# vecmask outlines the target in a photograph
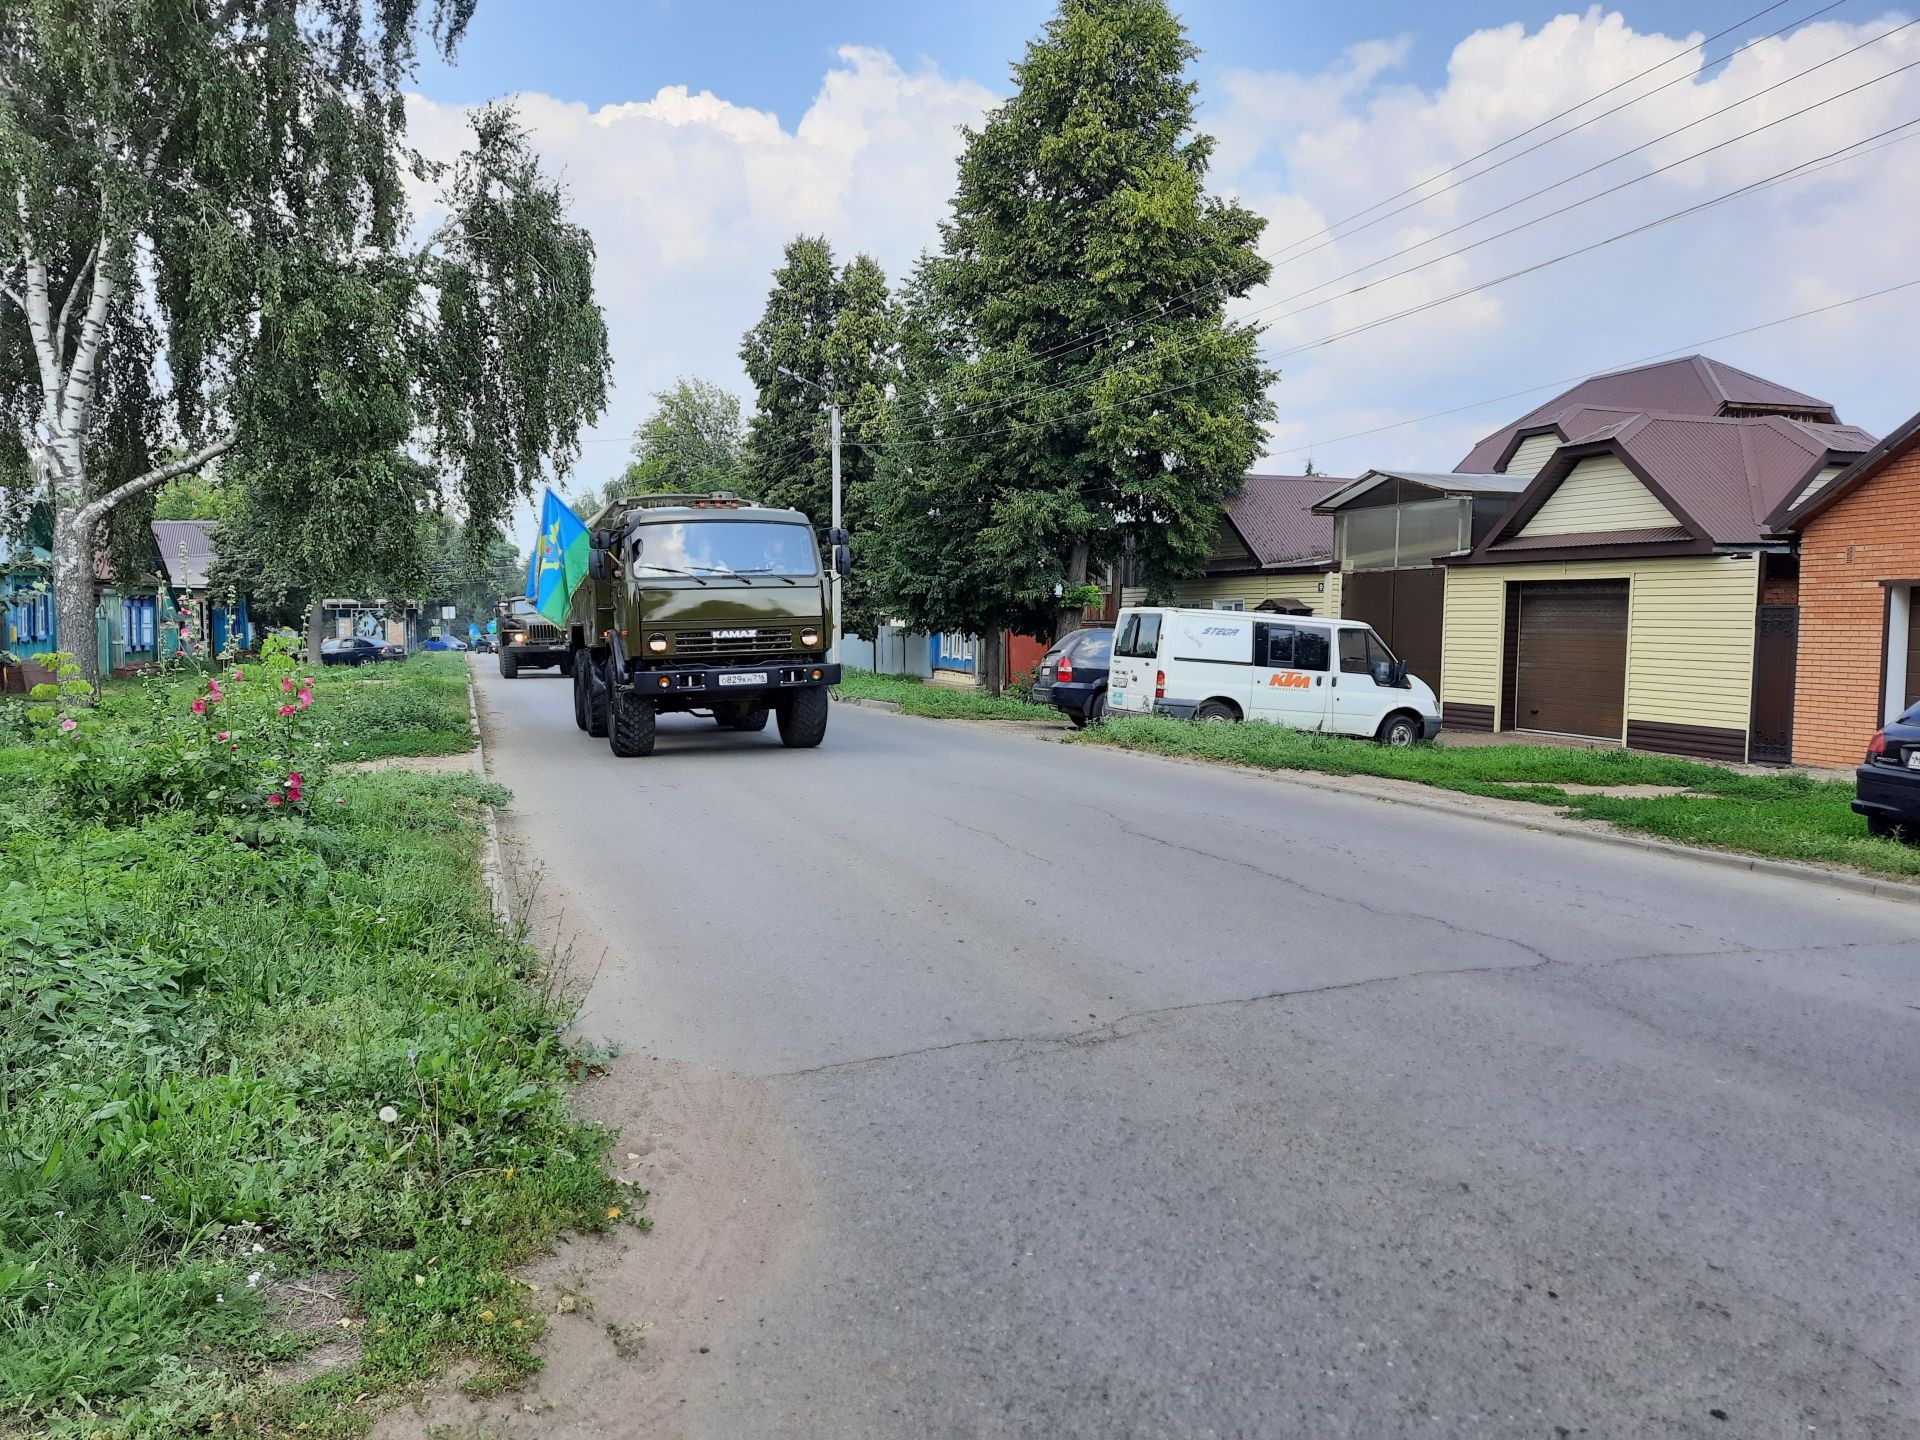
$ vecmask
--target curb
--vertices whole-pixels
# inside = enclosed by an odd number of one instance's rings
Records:
[[[874,709],[892,713],[900,713],[901,708],[898,702],[866,698],[832,696],[837,703],[858,707]]]
[[[1520,829],[1578,839],[1782,879],[1802,881],[1842,891],[1909,903],[1920,903],[1920,885],[1781,860],[1693,846],[1614,830],[1596,829],[1555,816],[1525,817],[1483,810],[1425,794],[1386,794],[1354,787],[1310,772],[1273,770],[1258,767],[1179,758],[1113,745],[1098,745],[1102,751],[1244,774],[1310,789]],[[850,699],[841,703],[898,711],[894,702]]]
[[[497,920],[510,924],[510,910],[503,871],[500,832],[496,806],[483,805],[485,838],[481,860],[482,877],[487,886],[492,910]],[[488,778],[484,742],[477,709],[477,687],[469,660],[469,698],[470,726],[475,744],[473,753],[475,773],[483,780]]]

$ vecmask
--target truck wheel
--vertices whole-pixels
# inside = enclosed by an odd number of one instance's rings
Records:
[[[617,757],[630,758],[650,755],[654,749],[656,734],[656,711],[652,699],[614,684],[610,681],[606,688],[606,730],[612,752]]]
[[[508,679],[518,678],[518,660],[510,648],[503,648],[499,655],[499,670],[502,677]]]
[[[765,730],[770,712],[764,707],[750,707],[731,717],[726,722],[734,731],[749,732],[759,732]]]
[[[609,712],[609,688],[600,668],[589,652],[582,651],[575,662],[576,676],[584,671],[585,677],[583,693],[584,729],[592,738],[604,738],[608,735]]]
[[[827,727],[829,700],[826,687],[820,686],[792,693],[781,700],[777,708],[778,726],[782,744],[789,748],[816,748],[823,739]]]
[[[588,691],[590,687],[589,674],[589,666],[583,665],[569,665],[572,678],[573,708],[577,727],[584,732],[589,728]]]

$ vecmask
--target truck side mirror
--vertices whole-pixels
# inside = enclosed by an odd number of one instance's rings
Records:
[[[830,546],[841,547],[850,545],[850,534],[844,527],[830,527],[827,533],[827,541]]]
[[[846,543],[838,543],[834,546],[833,555],[833,564],[835,573],[843,577],[849,574],[852,568],[852,560],[850,548]]]
[[[596,545],[589,550],[588,574],[592,579],[604,582],[610,578],[611,568],[607,550]]]

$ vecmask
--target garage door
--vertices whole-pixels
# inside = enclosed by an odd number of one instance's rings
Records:
[[[1587,582],[1531,582],[1512,585],[1512,714],[1509,724],[1514,728],[1620,740],[1623,728],[1628,612],[1628,581]]]

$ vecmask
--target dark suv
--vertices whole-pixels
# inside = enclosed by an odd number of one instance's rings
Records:
[[[1042,659],[1032,688],[1035,701],[1062,710],[1077,728],[1101,722],[1105,716],[1113,636],[1111,628],[1088,628],[1072,632],[1055,643]]]
[[[1856,770],[1856,797],[1851,808],[1866,818],[1870,834],[1920,844],[1920,705],[1916,705],[1876,733],[1870,741],[1864,763]]]

